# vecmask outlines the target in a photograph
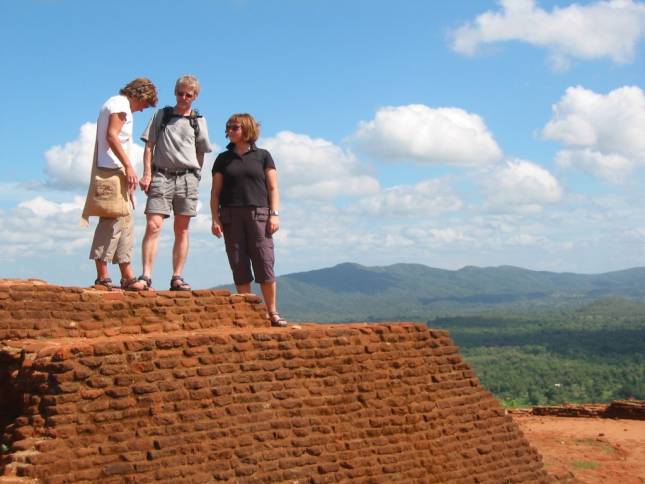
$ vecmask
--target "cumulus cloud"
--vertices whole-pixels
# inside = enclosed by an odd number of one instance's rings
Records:
[[[73,202],[67,202],[57,203],[40,196],[33,199],[21,202],[17,207],[28,209],[35,215],[41,217],[45,217],[61,213],[67,213],[76,210],[82,210],[85,200],[81,197],[75,197]]]
[[[458,108],[433,108],[423,105],[416,104],[396,107],[385,107],[378,110],[374,119],[366,122],[361,122],[353,138],[360,149],[376,158],[393,161],[414,161],[422,163],[474,166],[494,162],[500,159],[503,154],[481,117]]]
[[[45,153],[45,173],[48,186],[61,189],[73,189],[86,188],[89,182],[91,167],[93,158],[96,135],[96,123],[87,123],[81,126],[78,138],[63,145],[56,145],[48,149]],[[131,159],[136,171],[140,174],[143,157],[143,147],[133,142],[132,148]]]
[[[377,194],[363,198],[348,208],[352,211],[366,213],[373,215],[398,216],[413,216],[432,217],[444,212],[459,210],[464,205],[458,196],[444,180],[423,180],[415,185],[407,185],[397,186],[385,189]]]
[[[544,204],[556,203],[562,199],[563,190],[556,178],[545,168],[525,160],[513,160],[505,163],[505,165],[493,171],[483,183],[489,195],[489,201],[493,206],[506,208],[511,211],[523,211],[532,212],[541,210]]]
[[[288,197],[314,199],[330,199],[342,196],[362,196],[378,192],[380,188],[379,182],[370,172],[353,154],[326,140],[288,131],[283,131],[271,138],[263,139],[262,146],[270,151],[276,163],[280,179],[281,192]]]
[[[549,12],[539,7],[535,0],[500,0],[501,11],[487,11],[480,15],[472,22],[466,23],[453,32],[453,49],[461,54],[472,55],[477,52],[481,45],[507,41],[518,41],[549,49],[554,68],[567,68],[570,59],[591,59],[608,58],[617,63],[627,63],[633,59],[637,43],[645,36],[645,4],[628,0],[598,1],[583,5],[575,3],[565,7],[555,7]]]
[[[14,208],[4,211],[0,211],[0,245],[2,249],[0,259],[24,258],[26,257],[74,253],[86,245],[89,249],[89,243],[93,232],[85,228],[80,227],[79,221],[84,199],[76,196],[71,202],[56,202],[41,196],[32,199],[21,202]]]
[[[631,86],[621,87],[605,95],[577,86],[568,89],[558,103],[554,105],[552,118],[543,129],[544,138],[560,141],[565,147],[556,155],[556,162],[564,168],[576,166],[608,181],[617,182],[624,180],[634,167],[645,164],[645,94],[639,87]]]
[[[635,165],[633,161],[618,154],[604,154],[601,152],[588,149],[581,150],[562,150],[556,153],[555,160],[558,165],[563,168],[577,167],[600,178],[613,183],[621,183],[626,181],[628,175],[633,169]]]

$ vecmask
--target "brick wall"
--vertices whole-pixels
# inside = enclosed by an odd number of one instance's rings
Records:
[[[549,482],[539,456],[461,358],[448,333],[413,324],[302,325],[285,329],[261,327],[256,300],[210,293],[191,294],[188,298],[157,293],[153,296],[124,296],[118,308],[101,307],[115,295],[102,293],[88,301],[102,309],[82,310],[94,320],[94,311],[101,311],[117,327],[158,309],[149,305],[136,306],[135,302],[188,300],[190,308],[236,306],[211,325],[189,328],[161,319],[156,330],[131,332],[118,330],[113,334],[89,334],[65,333],[62,337],[50,338],[46,327],[25,329],[41,332],[27,339],[5,338],[0,347],[0,389],[6,399],[2,442],[7,450],[0,461],[0,475],[33,478],[50,483],[89,481],[118,482],[207,482],[211,481],[252,482]],[[2,301],[27,301],[25,312],[31,311],[27,299],[14,299],[16,285]],[[59,288],[59,296],[89,294],[76,289]],[[66,329],[50,314],[57,332]],[[197,304],[205,298],[220,298],[204,306]],[[209,311],[197,309],[205,321]],[[43,292],[32,289],[34,297]]]
[[[254,295],[232,295],[228,290],[198,290],[190,292],[156,291],[145,292],[99,291],[93,289],[69,288],[41,283],[34,284],[11,281],[0,282],[0,340],[75,337],[91,338],[124,334],[137,334],[164,331],[191,330],[227,326],[267,326],[266,313],[260,298]]]

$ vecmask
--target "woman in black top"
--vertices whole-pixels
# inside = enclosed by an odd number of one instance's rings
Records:
[[[250,114],[233,114],[226,123],[226,136],[230,141],[226,151],[219,154],[213,166],[213,180],[211,194],[212,233],[219,238],[224,235],[226,250],[236,287],[238,293],[250,293],[253,279],[260,285],[272,326],[282,327],[288,325],[276,310],[276,285],[274,271],[274,247],[272,235],[279,229],[279,195],[276,168],[270,153],[266,150],[257,148],[255,143],[259,135],[259,125]]]

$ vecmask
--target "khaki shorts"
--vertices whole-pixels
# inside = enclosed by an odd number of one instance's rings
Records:
[[[157,171],[153,173],[151,183],[147,193],[148,197],[145,210],[145,214],[158,214],[168,218],[172,212],[176,215],[184,215],[192,217],[197,215],[198,187],[200,178],[194,173],[190,172],[183,175],[172,175]]]
[[[129,263],[132,261],[133,249],[133,218],[131,214],[126,216],[114,219],[101,217],[95,231],[89,258],[93,260],[99,260],[116,264]]]
[[[268,230],[269,208],[265,207],[220,207],[220,218],[222,225],[226,250],[235,285],[240,285],[248,283],[254,280],[258,283],[266,283],[275,281],[274,268],[274,241]]]

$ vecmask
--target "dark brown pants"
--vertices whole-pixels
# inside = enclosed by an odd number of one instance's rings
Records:
[[[272,236],[268,231],[269,213],[269,207],[220,207],[220,220],[222,224],[226,250],[234,281],[236,285],[246,284],[254,280],[258,283],[274,282],[275,278],[274,273],[274,244]]]

